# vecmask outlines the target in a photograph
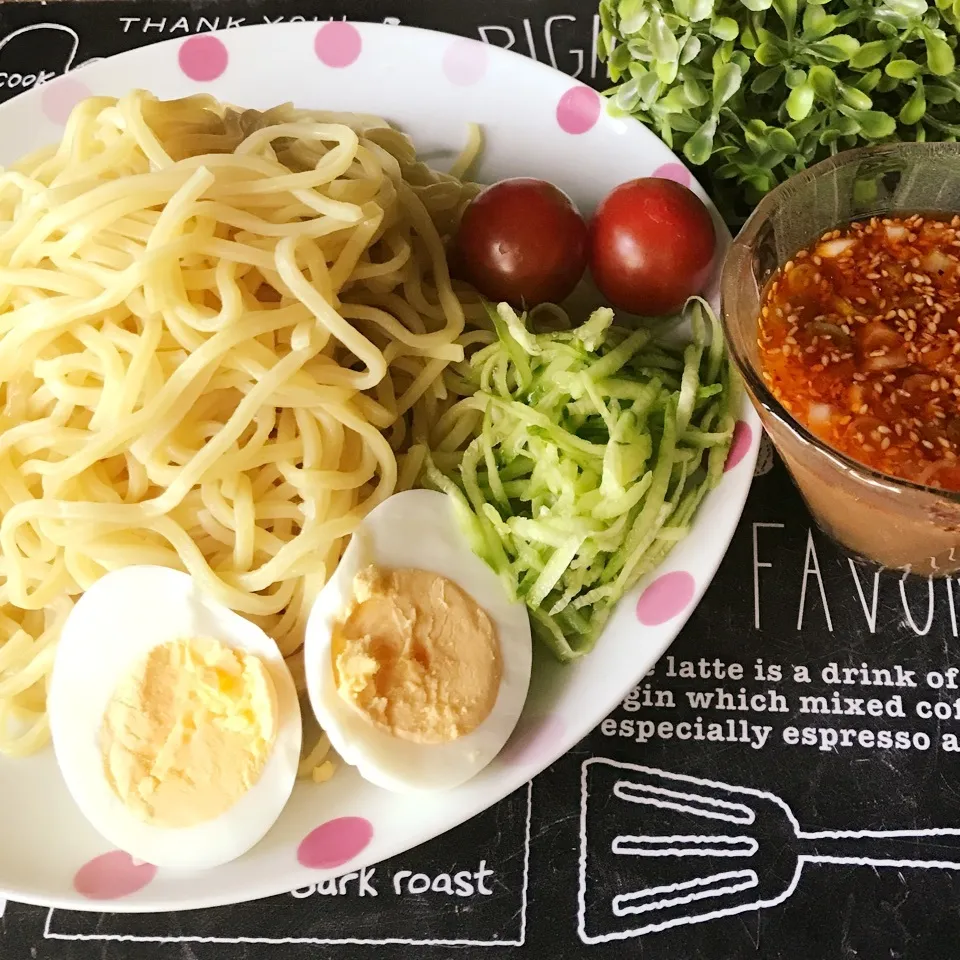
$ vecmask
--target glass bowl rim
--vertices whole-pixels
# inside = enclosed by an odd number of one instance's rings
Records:
[[[805,185],[831,171],[869,157],[912,153],[920,155],[937,154],[953,155],[960,159],[960,143],[930,142],[900,142],[888,144],[876,144],[842,151],[792,176],[778,185],[761,199],[727,250],[721,272],[721,322],[729,353],[755,402],[784,427],[835,465],[872,484],[892,492],[907,491],[929,495],[960,504],[960,492],[921,484],[878,471],[825,443],[789,412],[772,393],[749,361],[741,353],[730,334],[727,310],[728,290],[733,294],[734,270],[751,250],[762,224],[769,220],[771,212],[779,203],[783,194]]]

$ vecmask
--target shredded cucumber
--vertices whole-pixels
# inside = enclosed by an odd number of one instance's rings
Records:
[[[706,301],[692,297],[681,314],[692,330],[691,342],[679,346],[664,337],[665,327],[629,330],[616,326],[611,309],[596,310],[580,328],[537,334],[508,305],[487,306],[498,340],[474,354],[470,364],[471,405],[483,411],[481,426],[456,462],[445,449],[442,472],[429,455],[425,458],[425,481],[452,496],[473,549],[499,574],[511,595],[527,603],[535,633],[561,661],[573,660],[591,650],[616,603],[688,533],[695,513],[706,492],[719,482],[732,437],[737,400],[718,322]]]

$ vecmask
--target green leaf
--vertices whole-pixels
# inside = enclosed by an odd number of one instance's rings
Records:
[[[731,61],[715,73],[713,80],[713,108],[715,112],[739,90],[742,80],[742,72],[739,66]]]
[[[826,41],[838,47],[844,51],[847,59],[855,55],[860,50],[860,41],[850,34],[845,34],[841,33],[831,35]]]
[[[954,90],[940,85],[931,83],[926,86],[925,91],[927,102],[933,105],[941,105],[952,102],[957,96]]]
[[[783,61],[785,52],[780,44],[772,42],[764,42],[759,45],[754,54],[754,58],[759,65],[768,67],[779,64]]]
[[[753,79],[750,88],[751,92],[757,94],[762,94],[767,92],[775,86],[783,73],[782,67],[776,66],[764,70]]]
[[[871,111],[858,111],[855,116],[860,125],[860,132],[869,139],[881,139],[892,135],[896,128],[896,120],[885,112],[869,110]]]
[[[832,101],[837,91],[839,82],[834,71],[828,67],[821,65],[817,65],[810,68],[808,82],[819,98]]]
[[[712,35],[724,41],[732,41],[736,39],[739,33],[739,27],[736,20],[730,17],[724,16],[715,16],[711,21],[709,29]]]
[[[656,65],[656,73],[661,82],[667,85],[672,84],[676,78],[679,70],[679,63],[677,59],[665,62],[661,62]]]
[[[790,68],[785,71],[785,83],[788,89],[793,89],[806,83],[807,81],[807,74],[805,70],[794,68]]]
[[[646,6],[642,6],[634,13],[627,17],[624,14],[621,7],[620,33],[625,37],[630,37],[639,34],[647,23],[651,13],[651,9]]]
[[[850,59],[849,64],[851,68],[859,70],[873,67],[886,57],[890,49],[888,42],[881,40],[879,41],[872,41],[862,45]]]
[[[752,119],[746,125],[744,129],[744,138],[747,145],[755,154],[759,155],[767,151],[769,147],[767,136],[767,128],[763,121],[756,119]]]
[[[631,114],[639,104],[640,100],[637,81],[632,79],[619,87],[613,97],[612,101],[614,106],[625,114]]]
[[[804,14],[803,21],[803,31],[802,40],[809,42],[819,40],[827,36],[837,28],[837,17],[826,13],[821,6],[807,4]]]
[[[922,68],[919,64],[912,60],[903,58],[901,59],[892,60],[886,64],[884,71],[887,76],[899,80],[911,80],[919,74]]]
[[[639,32],[646,23],[650,15],[651,7],[642,0],[621,0],[616,12],[619,19],[620,31],[625,37]]]
[[[617,76],[622,75],[627,69],[631,61],[631,53],[627,46],[619,45],[610,56],[608,69],[611,73],[616,72]]]
[[[926,112],[926,102],[922,80],[918,80],[916,87],[913,93],[901,110],[898,118],[901,123],[911,125],[918,123],[923,117]]]
[[[883,76],[882,72],[878,69],[874,69],[865,74],[857,80],[855,86],[863,92],[868,93],[875,89]]]
[[[928,10],[928,5],[926,0],[885,0],[884,6],[891,10],[896,12],[907,18],[917,19],[923,16]]]
[[[598,9],[601,25],[606,30],[613,34],[618,33],[618,28],[612,2],[609,0],[604,0],[600,4]]]
[[[925,40],[927,55],[927,65],[933,75],[944,76],[951,74],[955,67],[955,59],[953,50],[944,38],[928,32],[925,36]]]
[[[669,149],[673,149],[673,137],[671,125],[666,119],[658,125],[658,133],[661,139]]]
[[[848,61],[859,49],[859,42],[851,36],[842,34],[834,34],[823,40],[809,45],[808,52],[813,56],[831,62],[838,63]]]
[[[718,69],[724,64],[729,62],[733,47],[732,43],[724,42],[717,47],[714,51],[711,60],[711,64],[714,71]]]
[[[741,0],[741,3],[749,10],[756,12],[758,12],[769,9],[772,5],[772,0]]]
[[[715,5],[714,0],[691,0],[691,8],[687,18],[692,22],[700,22],[708,19],[712,16]]]
[[[675,131],[691,134],[697,131],[700,125],[700,121],[691,113],[676,113],[668,115],[671,126]]]
[[[686,96],[685,92],[683,87],[674,87],[666,95],[657,102],[656,107],[667,113],[681,112],[688,109],[693,105]]]
[[[685,79],[683,85],[684,92],[690,104],[695,107],[703,106],[709,101],[710,96],[705,87],[699,80],[692,76]]]
[[[752,57],[753,54],[760,42],[754,25],[750,22],[739,35],[740,44],[744,52]],[[765,17],[765,13],[751,15],[750,20]]]
[[[838,91],[842,100],[847,104],[852,107],[859,110],[868,110],[872,108],[873,102],[869,96],[855,87],[843,84],[838,84]]]
[[[863,205],[874,202],[877,198],[878,194],[878,185],[875,178],[863,179],[855,180],[853,186],[853,195],[856,203]]]
[[[683,150],[684,156],[693,164],[699,166],[707,162],[712,152],[713,143],[718,121],[717,117],[711,116],[699,128],[684,145]]]
[[[815,96],[813,88],[807,83],[792,90],[786,102],[786,110],[792,120],[802,120],[808,116],[813,106]]]
[[[641,103],[646,110],[655,103],[659,97],[661,92],[661,84],[657,75],[653,72],[649,72],[637,82],[637,88]]]
[[[838,114],[834,118],[833,125],[840,135],[844,137],[850,137],[856,135],[860,130],[860,125],[854,117]]]
[[[758,164],[770,170],[784,163],[786,156],[782,153],[771,149],[762,154],[758,159]]]
[[[612,36],[608,31],[601,29],[597,39],[597,55],[600,61],[606,61],[612,48],[613,50]]]
[[[783,22],[788,35],[792,35],[795,26],[798,9],[798,0],[773,0],[773,8]]]
[[[661,15],[652,16],[649,26],[649,35],[650,49],[654,59],[662,63],[676,61],[679,55],[679,44],[674,34],[670,29]]]
[[[701,50],[701,41],[699,37],[691,34],[685,40],[681,49],[679,60],[680,65],[685,65],[693,61],[699,54]]]
[[[731,162],[720,166],[715,172],[715,176],[720,179],[732,179],[739,176],[741,171],[741,168],[739,164],[735,162]]]
[[[770,128],[767,133],[767,138],[769,143],[772,148],[785,154],[792,154],[796,152],[797,148],[797,143],[794,137],[788,130],[781,128]]]

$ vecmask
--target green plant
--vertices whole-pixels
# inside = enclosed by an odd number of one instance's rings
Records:
[[[601,0],[599,48],[615,86],[609,92],[612,110],[639,117],[693,165],[706,167],[715,199],[729,222],[739,222],[768,190],[797,171],[848,147],[886,140],[955,140],[960,134],[960,77],[955,56],[960,26],[960,0],[707,0]]]

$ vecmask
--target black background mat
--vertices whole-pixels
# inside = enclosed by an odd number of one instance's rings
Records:
[[[603,724],[566,757],[502,803],[447,835],[344,881],[230,908],[159,915],[103,915],[37,908],[8,901],[0,914],[1,960],[239,960],[507,958],[687,960],[955,960],[960,944],[960,842],[948,831],[960,828],[960,588],[952,581],[905,580],[854,564],[812,527],[808,514],[780,464],[765,449],[739,530],[714,582],[668,655]],[[74,0],[0,4],[0,99],[96,58],[196,31],[295,18],[381,20],[441,29],[515,49],[603,89],[603,74],[595,54],[595,7],[585,0],[344,0],[336,3]]]

